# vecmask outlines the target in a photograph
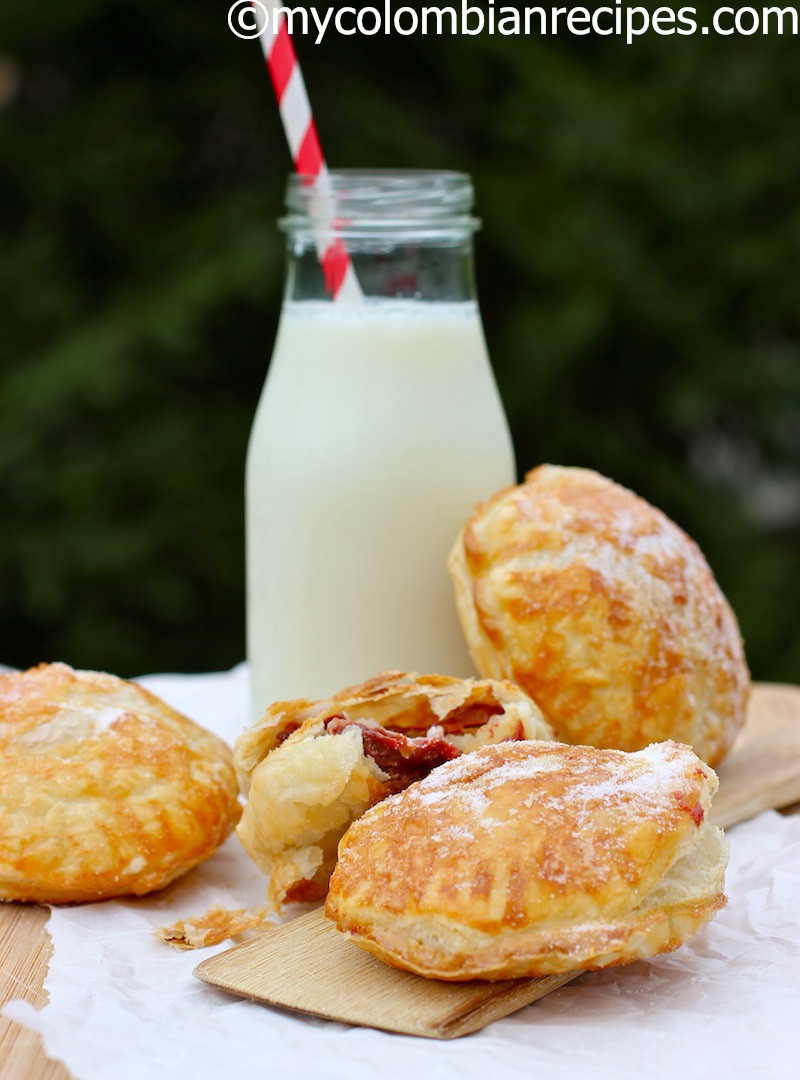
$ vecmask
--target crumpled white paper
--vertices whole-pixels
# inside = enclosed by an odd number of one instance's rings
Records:
[[[731,858],[727,879],[728,905],[701,934],[673,954],[583,977],[539,1002],[471,1036],[450,1043],[399,1036],[281,1012],[225,994],[192,977],[198,961],[230,945],[181,953],[153,937],[151,929],[206,910],[214,901],[233,907],[255,906],[264,899],[264,880],[232,837],[212,859],[154,898],[53,909],[49,924],[55,950],[46,984],[51,1002],[40,1012],[20,1001],[9,1003],[3,1013],[41,1033],[48,1055],[61,1060],[78,1080],[211,1079],[232,1075],[241,1080],[297,1076],[335,1080],[372,1080],[376,1077],[417,1077],[423,1070],[441,1080],[558,1076],[562,1080],[590,1077],[594,1080],[785,1077],[800,1077],[800,819],[769,812],[730,830]],[[247,722],[247,673],[241,667],[220,675],[147,677],[140,681],[176,707],[231,742]]]

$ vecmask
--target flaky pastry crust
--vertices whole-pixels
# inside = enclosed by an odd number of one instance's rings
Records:
[[[106,673],[76,671],[64,664],[43,664],[24,672],[0,675],[0,899],[46,903],[85,901],[148,893],[165,885],[212,854],[232,830],[240,814],[237,782],[230,749],[220,740],[139,686]]]
[[[326,904],[326,914],[360,946],[388,963],[430,977],[451,980],[516,978],[606,967],[674,949],[700,928],[726,901],[722,889],[728,849],[721,832],[706,820],[718,779],[687,746],[667,741],[634,753],[535,741],[489,746],[440,767],[425,779],[367,811],[342,838]]]
[[[516,681],[539,704],[560,740],[633,751],[667,737],[687,743],[712,766],[723,758],[745,718],[750,682],[737,621],[697,545],[660,511],[626,489],[589,470],[544,465],[527,474],[524,484],[501,492],[476,511],[460,534],[449,558],[460,619],[474,661],[482,676]]]
[[[277,909],[285,902],[323,899],[336,857],[336,845],[349,824],[372,805],[427,774],[435,765],[486,744],[526,738],[549,739],[553,734],[537,707],[518,686],[504,682],[469,680],[387,671],[322,701],[299,700],[275,703],[256,725],[242,733],[235,743],[235,761],[248,799],[237,832],[246,852],[269,875],[268,900]]]

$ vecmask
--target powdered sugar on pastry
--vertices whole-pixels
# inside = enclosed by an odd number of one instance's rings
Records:
[[[58,707],[53,716],[21,734],[18,739],[19,744],[32,751],[38,749],[45,750],[60,745],[72,743],[89,738],[98,738],[111,729],[117,723],[127,718],[136,722],[136,714],[124,708],[95,707],[82,705],[78,707],[66,706]]]
[[[722,887],[727,852],[721,832],[708,823],[708,811],[717,783],[714,773],[685,745],[666,741],[635,753],[533,741],[486,747],[441,767],[424,780],[368,811],[342,839],[325,911],[363,947],[386,961],[419,973],[447,979],[508,978],[603,966],[673,949],[701,926],[725,902]]]
[[[697,783],[692,797],[686,790],[687,747],[676,743],[655,744],[638,752],[606,751],[601,754],[587,753],[585,748],[555,749],[551,743],[526,744],[524,756],[517,755],[512,748],[505,748],[502,758],[467,756],[435,771],[404,794],[403,800],[392,802],[387,813],[413,814],[417,806],[429,809],[446,802],[459,821],[457,835],[466,841],[475,839],[474,829],[490,830],[506,817],[513,817],[523,809],[533,818],[545,819],[558,814],[563,827],[572,821],[572,834],[577,840],[600,813],[609,816],[669,817],[689,813],[697,825],[702,822],[716,786],[712,770],[696,763],[697,779],[709,787],[707,792]],[[499,788],[504,788],[501,808],[493,805],[492,793]]]
[[[750,677],[736,619],[699,548],[678,526],[644,500],[588,469],[542,466],[528,474],[523,484],[500,493],[477,510],[457,538],[449,560],[460,618],[476,667],[486,677],[513,679],[537,701],[563,741],[634,751],[661,739],[672,738],[689,744],[711,765],[722,759],[744,720]]]

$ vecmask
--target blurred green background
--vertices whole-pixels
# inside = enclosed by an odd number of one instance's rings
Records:
[[[699,541],[740,619],[754,676],[761,679],[800,681],[800,68],[795,37],[642,37],[630,46],[615,38],[343,37],[329,32],[322,46],[296,41],[330,165],[455,168],[473,173],[484,230],[478,237],[479,289],[487,336],[522,471],[542,461],[591,466],[633,488],[661,507]],[[154,0],[2,0],[0,33],[0,661],[20,667],[51,658],[128,675],[157,670],[225,669],[244,657],[243,466],[248,431],[270,354],[281,295],[283,252],[276,226],[289,159],[258,44],[239,40],[227,29],[227,5]]]

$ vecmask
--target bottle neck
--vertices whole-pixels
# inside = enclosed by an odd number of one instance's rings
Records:
[[[330,173],[316,183],[298,175],[290,178],[287,194],[287,216],[279,223],[287,235],[287,266],[285,299],[294,301],[330,299],[318,253],[333,242],[345,245],[363,297],[448,302],[475,300],[473,235],[479,224],[470,214],[474,194],[469,177],[458,173],[407,170],[401,172],[344,170]]]
[[[369,245],[358,244],[345,240],[346,245],[361,292],[366,298],[412,299],[437,302],[461,302],[475,299],[474,264],[471,236],[459,244],[441,245],[415,243],[413,237],[404,238],[403,243],[388,235],[382,242]],[[288,241],[284,299],[294,301],[330,299],[316,245],[299,241],[290,235]]]

